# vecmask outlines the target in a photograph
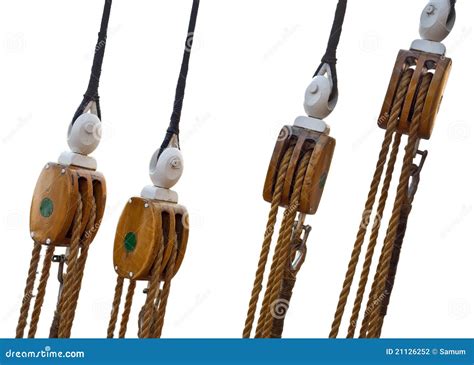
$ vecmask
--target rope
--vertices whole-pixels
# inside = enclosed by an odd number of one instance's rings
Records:
[[[277,302],[279,305],[278,307],[274,306],[273,312],[274,312],[271,334],[271,338],[281,338],[284,326],[285,319],[292,296],[294,287],[296,283],[297,275],[305,259],[306,253],[306,243],[299,238],[303,230],[303,225],[304,215],[300,214],[297,226],[294,232],[294,237],[291,243],[291,253],[287,259],[286,265]],[[295,260],[298,253],[299,252],[301,256],[299,257],[295,268],[293,265],[293,260]]]
[[[136,281],[134,280],[130,280],[124,306],[124,311],[123,311],[121,323],[119,331],[119,338],[124,338],[126,333],[127,327],[128,322],[132,305],[133,301],[133,298],[136,285]]]
[[[335,338],[338,333],[344,311],[346,305],[364,241],[367,230],[366,218],[371,216],[377,193],[386,161],[390,146],[392,141],[392,137],[395,132],[402,107],[413,74],[413,70],[409,69],[402,75],[401,81],[397,89],[396,95],[392,109],[390,113],[386,131],[379,156],[371,185],[354,246],[339,299],[331,330],[329,336],[331,338]]]
[[[38,266],[40,258],[41,249],[42,245],[38,242],[35,241],[34,244],[31,257],[28,273],[22,301],[22,305],[20,310],[20,314],[16,330],[16,338],[22,338],[23,336],[25,327],[26,327],[30,304],[33,297],[33,290]]]
[[[112,2],[112,0],[105,0],[101,24],[97,42],[88,86],[81,103],[80,104],[73,117],[72,124],[82,114],[83,114],[91,102],[95,102],[99,119],[101,119],[101,114],[98,91],[102,65],[104,56],[107,37],[107,32]]]
[[[423,77],[419,91],[416,99],[413,119],[410,125],[408,142],[406,147],[401,174],[393,210],[383,247],[381,257],[381,270],[375,288],[375,298],[380,298],[384,290],[390,268],[390,263],[401,212],[407,194],[406,189],[410,180],[412,162],[417,150],[419,140],[418,135],[418,131],[421,119],[421,115],[428,91],[432,78],[432,74],[428,73]],[[370,314],[370,321],[368,333],[368,337],[376,337],[381,329],[381,313],[380,308],[383,301],[380,300],[375,302],[374,310]]]
[[[402,208],[395,242],[389,271],[389,275],[387,280],[385,292],[388,292],[383,302],[382,309],[381,307],[382,321],[387,312],[391,294],[393,289],[398,264],[407,227],[409,215],[411,211],[415,195],[417,191],[420,180],[420,173],[427,155],[427,150],[422,153],[422,159],[419,166],[415,164],[412,165],[412,181],[409,187],[407,187],[408,195],[407,200]]]
[[[81,236],[83,203],[81,196],[78,196],[77,201],[77,207],[75,213],[70,246],[69,247],[69,253],[67,256],[67,262],[68,266],[66,275],[64,281],[64,285],[60,300],[59,313],[60,319],[59,323],[58,338],[67,338],[68,329],[67,327],[68,319],[67,319],[71,314],[66,309],[65,305],[67,298],[73,295],[74,287],[71,285],[74,278],[75,267],[77,263],[77,259],[79,252]]]
[[[251,333],[259,296],[262,289],[262,284],[271,244],[272,237],[274,232],[274,227],[276,223],[279,206],[281,199],[286,174],[291,157],[294,149],[294,145],[289,147],[285,153],[281,163],[272,198],[272,201],[262,247],[250,300],[243,335],[244,338],[249,338]]]
[[[165,274],[165,278],[162,292],[160,298],[159,306],[156,315],[156,322],[154,323],[153,336],[155,338],[160,338],[162,332],[166,310],[168,298],[170,293],[171,284],[171,280],[174,274],[175,265],[176,261],[177,253],[177,245],[173,245],[174,248],[172,256],[167,266]]]
[[[264,335],[267,322],[271,321],[268,314],[278,306],[277,302],[271,298],[274,286],[279,284],[276,278],[278,274],[278,270],[280,266],[281,261],[285,255],[285,252],[283,248],[284,244],[284,239],[287,228],[292,228],[294,220],[289,220],[292,214],[290,210],[285,210],[283,221],[282,221],[272,263],[265,293],[260,312],[260,316],[257,324],[256,335],[257,338],[269,337]],[[291,203],[289,207],[292,207]]]
[[[290,246],[293,227],[300,201],[303,184],[306,172],[313,151],[307,151],[299,163],[289,207],[285,211],[285,221],[280,232],[281,239],[280,242],[280,252],[277,246],[275,255],[277,260],[274,270],[274,277],[271,288],[267,286],[267,290],[269,290],[269,300],[270,310],[266,314],[266,318],[262,334],[264,338],[270,338],[273,320],[272,319],[275,315],[274,311],[278,302],[278,298],[285,268],[287,263],[287,259],[290,254]]]
[[[347,338],[353,338],[355,331],[359,314],[369,275],[373,257],[378,237],[380,225],[383,216],[394,169],[398,154],[401,140],[401,133],[396,133],[392,146],[392,149],[387,167],[385,176],[378,204],[376,215],[376,221],[373,226],[360,278],[358,290],[355,298],[347,336]]]
[[[185,93],[186,83],[193,41],[194,32],[197,18],[200,0],[193,0],[193,4],[189,21],[188,29],[179,77],[176,88],[173,110],[168,128],[158,154],[158,159],[164,149],[168,147],[173,136],[176,134],[179,145],[179,126]]]
[[[164,252],[164,246],[162,243],[155,261],[152,271],[152,276],[149,282],[148,290],[146,300],[142,310],[143,318],[140,324],[140,328],[139,335],[140,338],[149,338],[151,330],[153,323],[153,316],[155,305],[156,300],[158,296],[160,284],[160,277],[162,274],[162,264]]]
[[[82,282],[85,266],[87,260],[89,248],[92,241],[92,231],[95,227],[96,221],[96,210],[97,208],[95,199],[92,195],[91,206],[91,212],[86,229],[86,233],[82,236],[87,238],[82,240],[82,246],[80,255],[77,260],[75,270],[72,274],[71,292],[70,296],[65,296],[64,310],[62,311],[67,314],[64,319],[65,325],[65,337],[70,337],[70,333],[74,319]]]
[[[119,311],[119,307],[123,290],[124,279],[122,277],[118,276],[117,277],[117,282],[116,284],[114,297],[112,305],[111,316],[107,332],[107,338],[113,338]]]
[[[55,248],[54,245],[49,245],[47,249],[44,259],[43,264],[42,271],[38,287],[31,319],[30,326],[28,334],[28,338],[34,338],[37,328],[37,326],[41,312],[41,309],[43,304],[46,291],[46,288],[50,272],[50,269]]]
[[[337,71],[336,67],[337,59],[336,54],[342,31],[342,28],[344,21],[347,4],[347,0],[339,0],[337,5],[334,19],[330,35],[325,53],[321,60],[321,63],[316,71],[314,75],[315,76],[319,75],[321,71],[325,64],[328,64],[330,68],[333,85],[332,92],[330,96],[330,100],[338,95],[338,86]]]

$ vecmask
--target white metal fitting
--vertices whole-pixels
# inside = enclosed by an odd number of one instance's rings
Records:
[[[449,34],[453,28],[456,18],[455,10],[451,11],[451,5],[450,0],[430,0],[428,4],[425,7],[421,15],[419,32],[422,39],[435,42],[442,42]]]
[[[153,184],[157,187],[168,189],[172,188],[179,180],[183,172],[184,165],[183,164],[183,157],[181,151],[175,147],[169,147],[164,150],[158,158],[159,150],[154,153],[150,162],[150,169],[149,174]]]
[[[308,116],[322,120],[328,116],[334,109],[337,103],[337,94],[331,100],[331,94],[333,89],[333,85],[331,71],[329,65],[325,64],[321,69],[318,75],[313,78],[305,93],[304,108]]]
[[[99,144],[101,137],[101,122],[97,115],[90,113],[84,113],[77,118],[74,123],[71,123],[68,130],[68,139],[67,137],[68,144],[72,152],[84,155],[87,155],[93,152]]]
[[[300,116],[295,119],[294,126],[311,130],[328,135],[330,132],[330,126],[323,120],[311,117],[305,116]]]

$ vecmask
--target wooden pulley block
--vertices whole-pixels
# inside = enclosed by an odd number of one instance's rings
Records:
[[[299,163],[305,154],[309,151],[311,151],[310,161],[305,176],[298,211],[305,214],[312,214],[316,213],[324,188],[329,171],[335,147],[336,140],[326,134],[304,128],[292,126],[285,126],[281,131],[270,162],[264,186],[263,197],[267,202],[271,203],[281,163],[284,155],[289,148],[294,148],[286,174],[280,206],[287,208],[290,201],[294,180],[296,176]]]
[[[450,72],[452,64],[451,59],[441,55],[428,53],[415,50],[401,50],[398,55],[385,99],[383,105],[378,123],[380,127],[386,129],[388,120],[387,116],[391,111],[398,85],[404,72],[411,67],[414,71],[404,103],[402,111],[399,119],[398,130],[401,133],[407,134],[413,116],[413,112],[418,90],[423,76],[428,72],[432,73],[433,77],[426,98],[422,113],[418,137],[424,139],[430,138],[443,96],[445,88]]]
[[[119,220],[114,243],[114,251],[113,258],[115,270],[119,276],[136,280],[149,280],[153,266],[162,246],[164,251],[160,271],[164,271],[173,252],[173,248],[177,247],[177,254],[173,276],[179,269],[185,254],[189,232],[188,215],[186,208],[181,205],[154,200],[134,197],[126,205]]]
[[[96,171],[70,166],[66,166],[54,163],[48,163],[43,169],[37,182],[33,196],[30,212],[30,230],[32,238],[37,242],[48,245],[63,246],[69,246],[74,218],[79,198],[83,201],[81,235],[86,234],[87,238],[93,239],[97,232],[105,210],[106,194],[105,180],[102,174]],[[96,218],[94,226],[91,232],[85,232],[91,213],[93,196],[96,203]]]

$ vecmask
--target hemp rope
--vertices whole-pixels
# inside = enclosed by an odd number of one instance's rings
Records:
[[[359,228],[341,292],[329,337],[334,338],[337,336],[340,326],[358,263],[367,230],[366,219],[372,214],[372,210],[375,202],[378,189],[386,162],[393,135],[395,132],[402,107],[413,73],[413,69],[408,69],[402,76],[401,81],[397,89],[396,95],[389,118],[385,135],[370,188]]]
[[[127,330],[127,326],[133,301],[133,298],[136,285],[136,281],[134,280],[130,280],[125,301],[124,309],[123,311],[121,323],[119,331],[119,338],[124,338]]]
[[[381,270],[375,288],[375,298],[379,298],[384,291],[390,267],[390,263],[400,217],[401,210],[407,195],[407,188],[411,174],[411,167],[419,143],[418,130],[420,125],[422,112],[432,78],[432,74],[428,73],[423,76],[416,100],[413,119],[410,125],[408,142],[405,151],[401,174],[396,196],[393,210],[383,247],[381,257]],[[381,320],[380,309],[382,302],[380,300],[375,303],[375,308],[370,314],[370,321],[368,333],[368,337],[376,337],[381,329]]]
[[[29,268],[23,297],[22,302],[18,324],[16,330],[16,338],[21,338],[23,337],[25,326],[26,328],[30,304],[33,297],[33,290],[38,266],[39,262],[42,245],[35,240],[32,252]]]
[[[117,277],[117,282],[116,284],[114,297],[112,305],[111,316],[107,332],[107,338],[113,338],[116,324],[118,316],[120,303],[123,290],[124,279],[122,277],[118,276]]]
[[[162,264],[164,252],[164,244],[161,244],[152,271],[151,279],[149,282],[148,290],[146,300],[142,310],[143,316],[140,326],[139,337],[142,338],[149,338],[153,321],[153,315],[156,301],[158,296],[160,284],[160,277],[162,274]]]
[[[171,282],[174,272],[177,254],[177,246],[173,245],[174,249],[171,257],[166,269],[165,274],[165,278],[162,292],[160,297],[158,309],[156,315],[156,321],[154,321],[153,338],[160,338],[162,332],[166,310],[168,298],[170,293]]]
[[[270,251],[271,243],[280,203],[287,170],[294,149],[294,145],[289,147],[285,153],[279,168],[279,171],[275,186],[267,224],[265,231],[264,238],[253,287],[249,304],[245,326],[243,333],[243,338],[249,338],[251,334],[253,324],[258,303],[259,296],[262,289],[262,284],[264,277],[265,268],[268,260],[268,256]]]
[[[301,193],[305,176],[313,150],[307,152],[304,155],[299,164],[289,206],[285,211],[285,216],[286,222],[282,225],[280,233],[281,238],[280,243],[280,252],[275,254],[276,264],[274,268],[274,277],[270,287],[267,284],[267,290],[269,290],[269,299],[268,303],[270,311],[267,311],[262,333],[263,337],[266,338],[270,337],[273,322],[272,319],[275,313],[273,313],[276,307],[283,277],[284,271],[287,263],[287,259],[290,254],[290,245],[293,228],[298,208],[300,203]]]
[[[59,309],[58,313],[59,315],[59,322],[58,337],[63,338],[67,337],[67,329],[65,326],[65,319],[68,315],[65,305],[66,299],[73,294],[73,288],[71,284],[73,280],[75,268],[80,246],[82,222],[82,216],[83,204],[81,196],[78,196],[77,201],[77,206],[75,214],[72,232],[71,241],[69,248],[69,252],[67,256],[67,271],[64,280],[63,290],[61,294]]]
[[[64,312],[65,316],[62,320],[64,323],[64,337],[70,337],[71,330],[79,297],[85,266],[87,260],[89,248],[92,242],[92,232],[95,227],[97,214],[96,210],[97,208],[95,199],[92,195],[91,206],[91,212],[85,232],[83,236],[81,251],[76,264],[75,270],[72,274],[71,293],[69,296],[65,295]]]
[[[374,253],[377,242],[381,220],[382,220],[388,195],[388,193],[392,178],[401,140],[401,134],[396,132],[392,147],[392,149],[387,167],[385,176],[378,204],[376,215],[376,221],[372,227],[372,230],[362,270],[360,277],[358,289],[354,303],[348,331],[347,338],[353,338],[357,324],[358,318],[370,272]]]
[[[28,334],[28,338],[34,338],[36,332],[39,319],[46,291],[46,287],[47,285],[50,272],[50,269],[55,248],[54,245],[49,245],[47,249],[43,262],[42,272],[37,290],[37,294],[35,299],[33,313],[32,311],[30,326]]]

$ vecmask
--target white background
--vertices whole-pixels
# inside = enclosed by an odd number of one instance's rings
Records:
[[[182,118],[181,139],[186,169],[176,191],[191,215],[191,233],[184,264],[173,282],[163,337],[237,337],[241,335],[269,206],[261,197],[264,177],[279,129],[302,113],[303,93],[325,49],[336,1],[203,0],[200,8]],[[0,337],[14,336],[32,245],[28,227],[30,199],[41,167],[67,149],[65,131],[86,87],[103,4],[99,1],[2,1],[0,7],[0,96],[2,108],[0,135],[1,176],[0,201],[1,254],[0,259]],[[472,337],[474,328],[473,259],[473,120],[472,115],[473,1],[460,0],[457,6],[459,20],[445,43],[454,66],[432,139],[421,144],[430,151],[408,228],[397,279],[384,329],[383,337]],[[327,119],[338,144],[323,198],[318,213],[307,221],[313,225],[306,262],[300,273],[284,333],[285,337],[327,337],[383,135],[376,122],[397,52],[418,36],[418,18],[426,1],[350,1],[339,51],[340,98],[337,110]],[[161,142],[169,120],[185,36],[191,1],[116,1],[113,6],[100,90],[103,115],[104,139],[94,155],[107,179],[108,197],[105,219],[91,249],[72,335],[76,337],[105,337],[115,280],[112,264],[112,247],[117,220],[127,199],[138,194],[148,182],[148,159]],[[55,269],[54,264],[38,335],[46,337],[56,298]],[[129,336],[136,335],[136,313],[145,297],[137,289]]]

